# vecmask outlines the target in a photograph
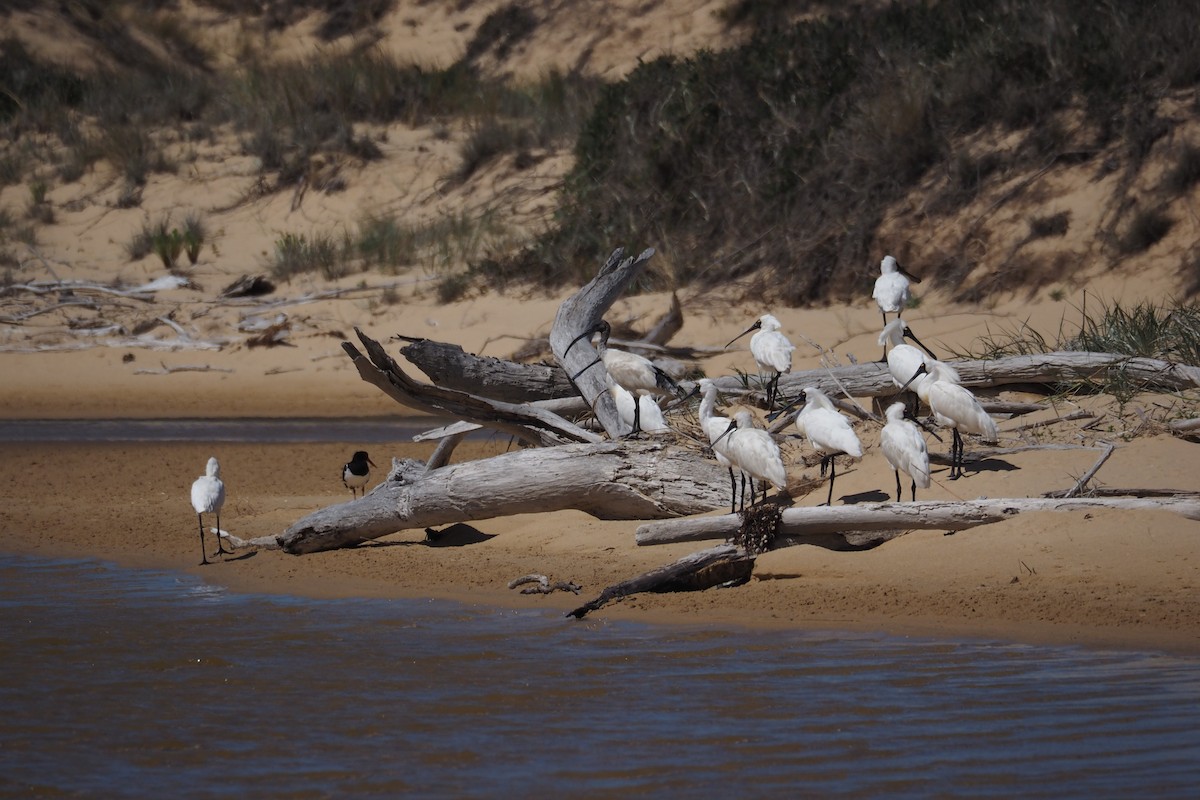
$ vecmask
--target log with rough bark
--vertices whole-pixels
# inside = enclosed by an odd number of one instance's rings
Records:
[[[403,530],[518,514],[576,509],[602,519],[658,519],[707,512],[728,503],[728,474],[723,468],[698,458],[693,451],[655,441],[637,441],[566,445],[517,451],[482,460],[453,464],[428,472],[420,462],[407,469],[402,469],[363,498],[315,511],[290,526],[284,533],[248,542],[251,546],[277,546],[289,553],[300,554],[351,546]]]
[[[529,443],[546,445],[559,444],[565,441],[588,442],[599,441],[601,437],[579,427],[556,415],[528,404],[509,404],[420,382],[407,375],[386,352],[382,345],[355,328],[356,333],[367,351],[367,356],[347,341],[342,347],[350,356],[363,379],[379,388],[399,403],[430,413],[457,417],[512,434]]]
[[[1043,354],[1012,356],[995,359],[950,361],[966,387],[991,388],[1021,384],[1050,387],[1066,384],[1101,384],[1118,376],[1149,391],[1157,390],[1176,391],[1200,387],[1200,368],[1161,360],[1104,353],[1065,351],[1058,351]],[[841,394],[840,383],[853,397],[871,397],[895,394],[896,390],[885,364],[873,363],[792,372],[781,376],[779,390],[782,395],[793,395],[811,384],[834,397]],[[734,375],[714,380],[720,390],[741,388],[740,379]]]
[[[814,543],[826,545],[829,534],[845,536],[847,531],[854,532],[856,539],[846,543],[855,548],[881,543],[910,530],[924,529],[958,531],[1005,520],[1022,513],[1086,511],[1104,509],[1171,511],[1187,518],[1200,520],[1200,498],[1192,496],[1176,498],[1004,498],[967,501],[928,501],[788,508],[783,511],[778,534],[790,544]],[[635,534],[639,546],[725,538],[737,531],[741,523],[741,515],[728,515],[652,522],[641,525]],[[807,537],[820,537],[815,541],[806,541]]]
[[[567,613],[566,616],[580,618],[614,600],[637,593],[650,592],[698,591],[720,585],[742,583],[749,579],[755,560],[754,556],[728,543],[691,554],[672,563],[606,588],[597,598]]]
[[[525,364],[467,353],[459,346],[426,339],[397,336],[398,340],[410,342],[400,352],[438,385],[507,402],[517,403],[576,396],[576,390],[564,371],[556,364]]]

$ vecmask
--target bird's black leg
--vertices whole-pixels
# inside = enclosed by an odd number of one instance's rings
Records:
[[[916,487],[915,478],[912,478],[911,491],[912,501],[915,502],[915,491]]]
[[[895,470],[896,481],[897,491],[897,496],[896,501],[900,503],[902,496],[902,490],[899,470]]]
[[[731,482],[731,514],[736,513],[737,509],[737,484],[732,467],[730,466],[728,470]]]
[[[201,565],[207,565],[210,563],[207,558],[206,550],[204,542],[204,532],[203,528],[202,515],[198,513],[199,532],[202,555],[202,560]]]
[[[221,534],[219,511],[216,514],[217,536],[219,548],[219,554],[234,554],[232,548],[226,550],[224,546],[224,540]]]
[[[822,456],[820,464],[820,475],[823,479],[826,475],[828,470],[829,460],[829,456]]]
[[[952,451],[952,462],[950,479],[955,480],[962,476],[963,472],[962,468],[963,442],[961,435],[957,428],[953,428]]]
[[[831,506],[834,483],[836,476],[836,462],[833,456],[830,456],[830,476],[829,491],[826,505]]]
[[[629,435],[632,436],[636,436],[641,432],[640,421],[640,396],[636,394],[633,394],[634,402],[634,417],[632,430]]]

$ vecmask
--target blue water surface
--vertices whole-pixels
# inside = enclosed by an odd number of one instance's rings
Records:
[[[881,635],[680,628],[562,618],[559,614],[407,600],[320,600],[230,593],[186,574],[121,569],[105,562],[0,556],[0,793],[6,796],[165,797],[514,797],[554,793],[572,797],[713,796],[1195,797],[1200,781],[1200,658],[1153,653],[906,639]]]

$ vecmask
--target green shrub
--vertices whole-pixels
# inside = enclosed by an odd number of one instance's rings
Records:
[[[271,271],[278,278],[290,280],[294,275],[311,272],[318,272],[327,279],[336,279],[349,274],[348,263],[347,242],[337,243],[333,237],[326,234],[315,235],[310,239],[302,234],[285,233],[276,241],[274,263]]]

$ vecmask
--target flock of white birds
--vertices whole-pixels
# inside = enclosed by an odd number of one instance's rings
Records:
[[[997,441],[996,425],[950,365],[940,361],[917,339],[900,315],[911,300],[910,282],[920,282],[889,255],[882,260],[872,294],[885,323],[878,340],[898,394],[909,390],[930,409],[935,424],[952,430],[950,479],[962,477],[963,432],[980,435],[985,442]],[[776,411],[780,375],[790,372],[794,348],[776,317],[767,313],[725,347],[753,331],[750,346],[771,420],[801,404],[794,423],[798,432],[821,458],[821,475],[829,474],[828,504],[832,503],[837,456],[862,459],[863,448],[850,422],[825,393],[813,385],[804,388],[780,410]],[[718,387],[706,377],[698,382],[700,424],[717,461],[730,472],[731,512],[745,507],[745,485],[749,481],[751,505],[766,499],[770,487],[786,490],[787,473],[779,445],[769,432],[756,426],[754,413],[744,407],[729,418],[716,414]],[[611,325],[603,320],[570,343],[567,352],[582,339],[600,335],[596,345],[598,359],[572,376],[572,380],[599,362],[605,366],[607,384],[621,420],[632,434],[663,433],[671,430],[656,397],[687,398],[685,391],[664,371],[642,356],[608,347]],[[931,482],[929,456],[923,432],[916,422],[916,409],[898,401],[888,405],[879,448],[895,472],[897,503],[902,499],[901,472],[911,479],[911,500],[916,500],[916,487],[928,488]],[[219,520],[226,493],[216,457],[208,459],[206,474],[194,480],[190,496],[199,521],[202,564],[208,564],[203,514],[215,514],[219,554],[226,554]],[[358,451],[342,469],[342,480],[354,495],[366,486],[372,464],[366,452]],[[735,468],[741,475],[740,491],[734,472]]]
[[[943,363],[917,339],[900,315],[911,300],[910,282],[920,282],[889,255],[882,260],[872,296],[882,315],[884,327],[878,339],[898,396],[907,390],[930,409],[934,423],[953,431],[950,479],[962,476],[963,432],[978,434],[987,442],[997,441],[996,425],[950,365]],[[798,432],[821,458],[821,476],[830,476],[826,504],[832,503],[838,456],[861,459],[864,450],[849,420],[821,389],[809,385],[777,412],[780,376],[790,372],[794,348],[776,317],[767,312],[725,347],[753,332],[749,345],[771,420],[801,405],[794,422]],[[786,489],[787,473],[779,445],[771,434],[755,425],[755,416],[745,408],[730,418],[717,414],[718,386],[705,377],[698,382],[700,425],[719,464],[729,469],[732,511],[745,507],[745,485],[749,481],[751,505],[765,499],[770,488]],[[684,396],[678,385],[645,357],[608,347],[609,325],[603,321],[570,344],[600,333],[597,349],[600,357],[571,378],[602,361],[608,373],[606,379],[621,419],[633,435],[671,430],[655,398],[672,395]],[[917,405],[896,401],[887,408],[879,448],[896,475],[896,501],[902,501],[901,472],[910,478],[910,498],[915,501],[917,487],[929,488],[931,481],[928,451],[922,429],[916,420]],[[739,491],[735,469],[742,475]]]

